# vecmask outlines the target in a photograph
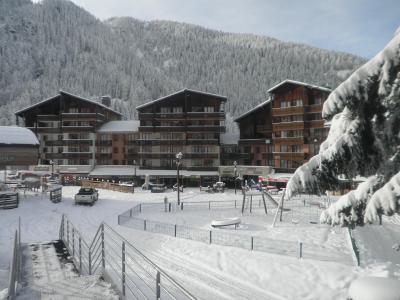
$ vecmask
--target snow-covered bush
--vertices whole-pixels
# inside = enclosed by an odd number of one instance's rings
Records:
[[[289,198],[298,192],[312,192],[320,193],[327,190],[336,190],[339,185],[338,176],[343,175],[350,179],[358,175],[368,177],[367,181],[354,190],[345,195],[321,215],[321,222],[344,225],[351,224],[362,225],[366,222],[372,222],[381,214],[390,215],[400,210],[400,130],[400,34],[398,30],[395,36],[381,52],[355,72],[332,92],[324,104],[322,113],[324,118],[332,123],[327,139],[321,145],[319,154],[311,158],[309,162],[298,168],[287,185],[286,197]]]

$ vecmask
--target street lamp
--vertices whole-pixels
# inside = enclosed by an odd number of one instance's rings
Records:
[[[237,191],[237,163],[238,162],[234,161],[234,177],[235,191],[235,195]]]
[[[134,170],[134,183],[133,181],[135,187],[136,185],[136,160],[133,160]]]
[[[49,163],[51,166],[51,178],[53,178],[54,168],[54,161],[52,160],[50,160]]]
[[[181,164],[181,162],[183,155],[180,151],[177,155],[176,153],[176,157],[177,173],[177,202],[179,206],[180,204],[180,192],[179,175],[179,168]]]

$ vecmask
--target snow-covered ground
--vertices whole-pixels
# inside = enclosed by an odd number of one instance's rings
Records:
[[[176,201],[176,193],[153,194],[147,191],[138,191],[134,194],[130,194],[100,190],[100,200],[93,206],[74,206],[73,197],[80,187],[63,187],[63,202],[56,204],[51,203],[46,195],[30,194],[26,197],[22,196],[19,208],[11,210],[0,210],[0,291],[6,287],[6,277],[10,255],[13,232],[18,227],[18,216],[22,221],[22,242],[31,242],[57,239],[62,214],[66,213],[72,221],[90,241],[100,223],[104,221],[116,229],[151,259],[196,296],[202,299],[345,299],[349,285],[357,277],[372,274],[368,267],[360,269],[341,262],[326,262],[309,259],[303,259],[224,246],[210,245],[188,240],[175,238],[164,235],[140,231],[117,225],[117,216],[140,202],[162,202],[165,195],[172,201]],[[270,227],[272,215],[266,216],[255,210],[253,217],[246,213],[244,220],[246,226],[239,229],[243,234],[251,234],[289,240],[298,239],[324,245],[338,251],[342,251],[344,256],[348,255],[349,249],[344,238],[344,231],[331,229],[324,225],[313,225],[278,223],[275,229]],[[234,195],[233,191],[228,191],[223,194],[214,194],[200,193],[198,189],[186,189],[181,198],[188,201],[241,200],[241,194]],[[207,227],[210,216],[203,213],[188,215],[201,226]],[[392,273],[399,272],[399,267],[394,264]],[[391,228],[399,225],[384,222]]]

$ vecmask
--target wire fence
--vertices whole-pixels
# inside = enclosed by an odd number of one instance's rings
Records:
[[[187,202],[181,202],[179,206],[175,203],[143,203],[139,204],[118,216],[118,224],[134,229],[147,231],[190,240],[211,244],[235,247],[254,251],[258,251],[291,256],[295,257],[315,259],[323,261],[339,261],[347,263],[351,263],[351,257],[346,257],[345,253],[331,249],[319,244],[274,239],[241,234],[227,233],[220,230],[212,230],[202,229],[184,225],[166,223],[142,218],[140,214],[145,213],[169,212],[178,211],[209,210],[233,208],[239,208],[243,202],[239,200],[234,200],[230,201]],[[300,208],[310,211],[306,219],[318,221],[322,206],[307,203],[302,197],[286,205],[283,214],[283,219],[293,221],[294,216]],[[253,201],[253,208],[264,208],[262,201]],[[277,209],[276,205],[271,203],[267,205],[268,209],[273,208]],[[321,200],[322,204],[326,200]]]
[[[173,300],[180,299],[188,299],[192,300],[197,299],[156,265],[112,228],[108,225],[104,223],[100,225],[90,245],[86,243],[79,231],[69,219],[63,214],[60,229],[60,238],[64,243],[80,274],[87,275],[97,274],[102,275],[116,287],[121,294],[123,299],[169,299]]]

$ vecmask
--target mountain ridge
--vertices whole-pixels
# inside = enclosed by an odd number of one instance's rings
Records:
[[[355,69],[365,62],[363,58],[350,54],[321,49],[303,44],[280,41],[274,38],[250,34],[227,33],[195,25],[170,21],[143,21],[129,17],[116,17],[101,21],[80,7],[66,0],[46,0],[36,3],[25,0],[0,0],[0,125],[14,124],[13,111],[52,96],[62,89],[97,101],[103,95],[111,95],[113,108],[122,112],[130,119],[136,116],[135,106],[182,89],[187,88],[228,96],[227,111],[229,124],[233,116],[237,116],[266,99],[268,88],[285,79],[292,79],[317,85],[335,87]]]

